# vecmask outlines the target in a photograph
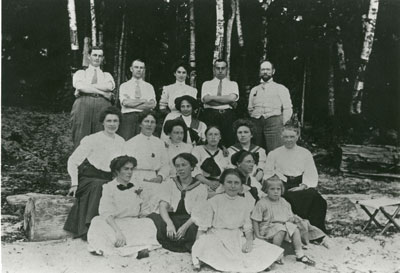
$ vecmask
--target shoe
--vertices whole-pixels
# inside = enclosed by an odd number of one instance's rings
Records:
[[[98,256],[103,256],[104,254],[102,250],[96,250],[89,252],[93,255]]]
[[[141,259],[149,257],[149,250],[147,249],[142,249],[144,250],[140,250],[137,255],[136,259]]]
[[[299,257],[301,258],[296,258],[296,261],[301,262],[307,265],[311,266],[315,266],[316,264],[316,262],[312,260],[308,257],[304,255],[305,256]]]

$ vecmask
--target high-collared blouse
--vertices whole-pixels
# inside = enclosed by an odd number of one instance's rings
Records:
[[[155,171],[159,176],[160,174],[165,180],[169,174],[169,161],[167,152],[165,146],[164,142],[158,138],[154,136],[149,137],[144,135],[145,134],[140,133],[126,142],[125,144],[124,151],[127,155],[135,157],[137,161],[137,166],[136,170]]]
[[[268,154],[264,172],[264,180],[276,174],[283,180],[286,181],[286,176],[298,176],[303,175],[302,183],[310,187],[316,187],[318,183],[318,173],[311,152],[304,148],[297,145],[291,149],[288,149],[284,146],[279,147],[272,151]]]
[[[78,168],[82,163],[86,159],[96,168],[103,171],[110,172],[110,162],[115,158],[123,154],[123,147],[125,142],[123,138],[116,134],[112,137],[105,134],[103,130],[85,137],[82,139],[80,144],[77,148],[71,155],[68,160],[67,168],[69,174],[71,178],[71,185],[78,185]]]
[[[161,97],[159,103],[161,109],[169,107],[168,108],[173,112],[178,112],[178,111],[175,107],[175,99],[182,96],[187,95],[188,95],[196,99],[197,97],[197,89],[194,88],[182,82],[176,82],[176,83],[169,85],[163,87],[163,89]]]

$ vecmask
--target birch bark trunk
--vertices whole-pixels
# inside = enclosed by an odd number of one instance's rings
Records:
[[[71,73],[73,74],[78,68],[78,53],[79,49],[78,34],[76,19],[75,2],[75,0],[68,0],[68,5],[67,5],[69,17],[70,38],[72,55],[71,68]]]
[[[216,0],[216,36],[214,53],[213,62],[214,63],[217,59],[222,58],[223,53],[224,41],[224,19],[223,4],[223,0]]]
[[[97,46],[97,37],[96,22],[95,5],[95,4],[94,0],[90,0],[90,5],[91,23],[91,28],[92,46]]]
[[[84,40],[83,53],[82,63],[82,67],[84,67],[84,68],[89,66],[89,50],[91,41],[90,37],[85,37]]]
[[[262,4],[261,5],[262,9],[264,10],[262,18],[262,23],[263,33],[262,37],[263,53],[260,61],[267,60],[268,55],[267,54],[267,48],[268,40],[267,36],[268,26],[267,15],[267,11],[269,7],[272,2],[272,0],[263,0]]]
[[[190,32],[190,44],[189,63],[191,68],[190,77],[190,84],[192,87],[196,88],[196,49],[195,43],[196,45],[195,28],[194,7],[194,0],[189,0],[189,12]]]
[[[379,0],[370,0],[369,11],[366,23],[367,23],[364,40],[363,47],[361,54],[361,60],[356,77],[353,91],[352,95],[352,99],[350,111],[351,114],[360,114],[362,111],[362,100],[364,88],[364,80],[366,68],[367,66],[372,49],[374,38],[375,28],[379,5]]]
[[[333,117],[335,114],[335,96],[334,79],[334,75],[333,48],[332,50],[333,45],[330,45],[329,54],[329,60],[328,79],[328,116]]]
[[[231,48],[231,40],[233,25],[236,15],[236,8],[237,10],[236,4],[236,0],[231,0],[231,16],[228,21],[227,25],[226,36],[226,58],[228,70],[227,71],[227,77],[229,80],[230,76],[230,72],[231,64],[230,66]]]
[[[236,0],[236,22],[238,37],[239,46],[242,47],[244,46],[244,42],[242,28],[240,14],[240,5],[239,0]]]

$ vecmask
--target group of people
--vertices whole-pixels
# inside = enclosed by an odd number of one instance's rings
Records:
[[[153,110],[157,105],[154,89],[151,84],[144,81],[145,63],[136,59],[131,64],[132,79],[120,85],[119,96],[122,111],[110,104],[115,86],[112,76],[100,69],[104,53],[99,47],[90,50],[90,67],[77,71],[73,78],[76,100],[72,109],[73,138],[75,149],[68,161],[68,172],[71,177],[70,194],[77,198],[63,228],[88,241],[89,251],[96,255],[109,255],[115,253],[125,256],[137,253],[138,258],[146,257],[151,250],[162,247],[171,251],[191,253],[194,267],[199,269],[203,262],[218,270],[251,272],[264,270],[274,262],[281,263],[283,250],[280,246],[284,240],[293,243],[298,261],[310,265],[316,264],[302,251],[310,241],[325,243],[326,235],[325,222],[326,202],[316,190],[318,175],[311,152],[296,144],[300,134],[298,126],[291,121],[292,107],[289,92],[284,86],[273,81],[275,70],[272,62],[262,62],[260,66],[261,83],[251,90],[248,105],[250,119],[236,119],[234,109],[239,97],[238,84],[227,79],[227,62],[218,59],[214,64],[214,79],[203,84],[201,94],[204,110],[198,119],[193,113],[199,106],[196,89],[184,84],[189,71],[183,63],[172,68],[177,82],[164,87],[159,104],[160,111],[166,114],[160,138],[154,135],[158,118]]]

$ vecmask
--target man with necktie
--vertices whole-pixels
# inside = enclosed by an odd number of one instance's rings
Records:
[[[78,70],[73,76],[73,86],[75,89],[75,93],[76,99],[72,107],[71,115],[72,129],[72,137],[74,146],[74,150],[79,145],[82,138],[86,136],[97,132],[103,130],[103,126],[100,122],[100,114],[104,108],[111,106],[111,100],[115,86],[114,80],[110,73],[103,72],[100,67],[104,58],[103,49],[99,47],[94,47],[89,50],[89,67],[84,70]]]
[[[254,139],[256,145],[263,147],[267,153],[282,145],[281,133],[284,125],[292,116],[292,104],[289,91],[284,85],[274,82],[273,77],[275,70],[273,64],[268,61],[263,61],[260,66],[260,71],[261,83],[253,88],[252,89],[249,96],[248,109],[249,113],[256,128]]]
[[[141,59],[137,59],[132,62],[130,69],[132,73],[132,78],[128,81],[120,85],[119,98],[121,104],[122,120],[118,132],[126,141],[140,133],[140,129],[138,119],[139,115],[143,110],[152,109],[156,106],[156,100],[154,88],[150,83],[144,81],[143,78],[145,70],[145,64]]]
[[[233,134],[232,125],[235,120],[235,114],[232,106],[239,100],[239,94],[238,83],[231,81],[227,78],[227,61],[220,59],[215,61],[213,69],[214,73],[214,79],[203,83],[201,93],[201,98],[204,105],[204,109],[202,119],[207,125],[207,126],[214,125],[218,126],[221,132],[222,138],[222,142],[225,147],[229,147],[234,143],[235,139]]]

